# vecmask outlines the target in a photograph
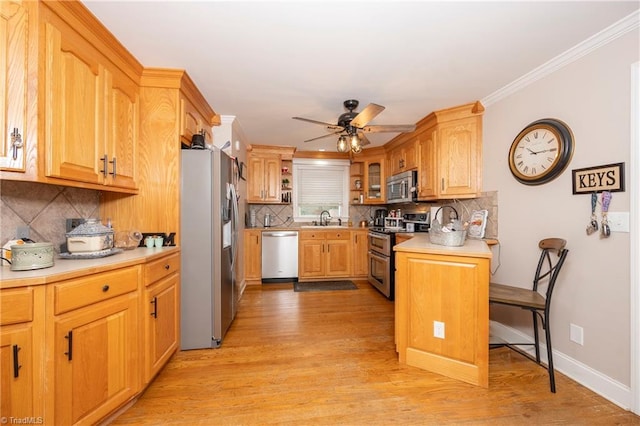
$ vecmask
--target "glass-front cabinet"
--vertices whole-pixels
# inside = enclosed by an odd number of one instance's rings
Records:
[[[371,157],[364,161],[364,186],[365,190],[364,199],[365,204],[385,204],[385,180],[386,178],[384,166],[384,154],[380,154],[380,156]]]

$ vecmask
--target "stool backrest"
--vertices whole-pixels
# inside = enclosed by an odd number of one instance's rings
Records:
[[[566,244],[566,240],[558,238],[549,238],[539,241],[539,248],[542,250],[537,267],[533,283],[533,290],[538,292],[538,286],[540,282],[546,279],[548,280],[546,294],[546,308],[548,309],[556,280],[563,265],[569,250],[565,248]],[[558,256],[552,260],[552,254]]]

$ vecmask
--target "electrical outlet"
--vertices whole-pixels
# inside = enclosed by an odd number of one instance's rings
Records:
[[[27,224],[27,226],[18,226],[16,229],[16,237],[17,239],[21,239],[23,238],[28,239],[30,235],[30,228]]]
[[[434,329],[433,332],[434,333],[434,337],[444,339],[445,337],[445,326],[444,322],[436,321],[434,321],[433,324]]]
[[[582,327],[570,323],[570,340],[580,345],[584,345],[584,331]]]

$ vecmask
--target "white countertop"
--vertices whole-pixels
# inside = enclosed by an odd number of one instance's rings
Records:
[[[489,258],[493,256],[488,244],[483,240],[467,239],[463,246],[454,247],[432,244],[427,233],[416,233],[414,237],[406,241],[394,246],[394,251],[399,252],[407,252],[431,254]]]
[[[40,285],[94,273],[102,272],[113,269],[144,263],[156,257],[160,257],[169,253],[179,251],[178,247],[149,248],[143,247],[131,250],[127,250],[107,257],[92,259],[64,259],[56,255],[54,259],[54,266],[46,268],[24,271],[12,271],[9,266],[0,266],[0,288],[20,287],[30,285]]]

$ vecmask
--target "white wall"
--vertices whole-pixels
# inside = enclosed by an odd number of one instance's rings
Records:
[[[590,215],[590,195],[572,195],[571,169],[621,162],[628,168],[630,159],[630,66],[639,60],[640,36],[637,26],[633,30],[520,90],[487,106],[484,118],[483,153],[484,191],[498,190],[499,216],[499,239],[501,246],[501,265],[492,281],[529,287],[538,255],[537,242],[544,237],[561,237],[567,240],[570,251],[553,298],[551,322],[554,349],[625,386],[630,386],[630,234],[614,233],[606,240],[595,234],[588,236],[585,231]],[[575,139],[575,152],[569,167],[560,177],[545,185],[529,187],[518,183],[510,174],[507,159],[509,148],[515,136],[530,122],[547,117],[560,118],[572,128]],[[492,308],[492,319],[530,334],[530,314]],[[610,211],[630,211],[630,191],[638,191],[638,182],[630,182],[627,168],[625,186],[627,191],[613,193]],[[569,340],[569,323],[584,327],[584,347]]]

